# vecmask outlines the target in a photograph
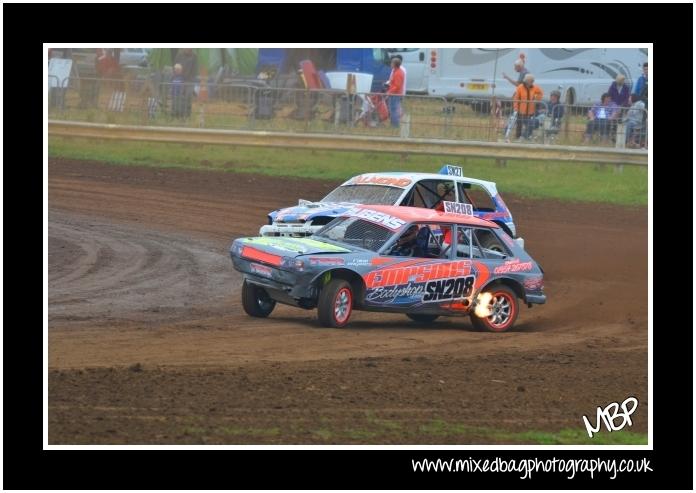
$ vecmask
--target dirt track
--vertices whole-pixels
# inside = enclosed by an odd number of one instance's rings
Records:
[[[226,252],[232,237],[256,233],[269,210],[296,202],[298,198],[318,199],[337,184],[224,173],[156,169],[51,160],[49,164],[49,437],[50,443],[478,443],[492,438],[476,428],[555,430],[582,427],[581,415],[593,413],[596,407],[634,395],[641,400],[631,431],[647,431],[647,209],[522,200],[504,193],[530,253],[545,267],[548,305],[523,310],[514,333],[496,334],[472,332],[468,319],[442,320],[427,329],[416,327],[401,315],[356,313],[348,329],[330,330],[319,327],[315,312],[280,306],[267,321],[251,319],[240,310],[239,279]]]

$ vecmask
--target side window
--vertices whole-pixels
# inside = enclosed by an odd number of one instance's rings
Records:
[[[510,252],[500,239],[491,230],[485,229],[474,229],[476,242],[478,244],[482,258],[493,259],[503,259],[510,256]]]
[[[457,226],[457,243],[456,258],[471,258],[472,254],[476,255],[475,254],[471,247],[471,240],[472,232],[471,228],[461,226]]]
[[[475,210],[492,212],[496,210],[496,206],[492,199],[492,198],[484,188],[475,184],[470,184],[460,183],[460,201],[464,203],[468,203],[472,204]]]
[[[397,239],[389,251],[387,255],[403,256],[425,258],[439,258],[442,251],[441,243],[443,237],[450,236],[447,232],[449,228],[443,229],[439,224],[413,224],[406,228]],[[448,251],[445,252],[447,256]]]
[[[413,195],[413,201],[412,206],[416,207],[431,208],[442,208],[442,201],[456,201],[454,186],[454,182],[450,180],[421,180],[414,186]]]

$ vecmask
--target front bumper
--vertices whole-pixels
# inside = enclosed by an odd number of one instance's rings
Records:
[[[545,304],[546,302],[546,296],[543,294],[527,294],[526,297],[526,301],[527,303],[536,304]]]
[[[274,223],[271,225],[265,225],[260,228],[259,232],[261,236],[279,236],[302,237],[310,236],[322,228],[324,226],[313,226],[305,224],[292,224]]]

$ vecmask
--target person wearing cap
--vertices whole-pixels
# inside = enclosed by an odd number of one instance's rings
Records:
[[[539,110],[539,115],[535,124],[535,128],[537,128],[543,124],[546,118],[550,118],[550,125],[546,133],[557,134],[559,130],[561,120],[564,115],[564,107],[560,102],[561,92],[558,90],[553,90],[550,94],[546,108],[541,107]]]
[[[521,53],[520,56],[514,63],[513,66],[514,70],[518,75],[518,79],[513,79],[503,72],[503,77],[514,86],[516,87],[523,83],[525,77],[529,72],[529,70],[525,68],[525,61],[524,57]]]
[[[534,84],[535,79],[533,74],[529,73],[524,76],[523,84],[518,85],[513,97],[513,107],[518,116],[517,119],[520,123],[521,138],[529,139],[533,130],[536,113],[536,101],[541,101],[543,97],[543,90],[538,86]]]
[[[608,91],[611,98],[617,105],[624,108],[630,106],[629,98],[630,94],[630,90],[627,84],[625,84],[625,76],[622,74],[618,74],[615,79],[612,83]]]

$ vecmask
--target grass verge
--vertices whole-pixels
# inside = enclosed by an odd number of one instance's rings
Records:
[[[49,137],[49,157],[94,160],[112,164],[211,170],[240,173],[258,173],[274,176],[283,176],[340,181],[364,172],[388,171],[408,171],[435,172],[445,163],[462,165],[466,176],[495,181],[502,194],[530,198],[546,198],[571,201],[608,203],[629,206],[647,206],[648,184],[648,169],[625,165],[621,173],[612,165],[602,166],[544,161],[508,161],[506,166],[497,166],[494,159],[474,158],[456,159],[442,156],[348,152],[316,151],[310,150],[154,143],[115,142],[73,138]]]

